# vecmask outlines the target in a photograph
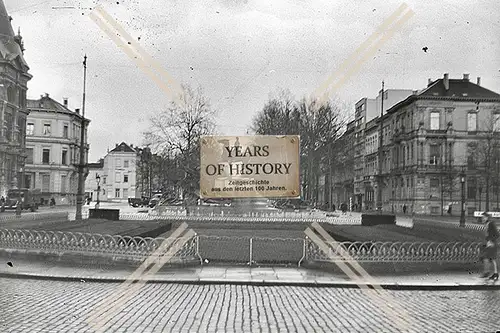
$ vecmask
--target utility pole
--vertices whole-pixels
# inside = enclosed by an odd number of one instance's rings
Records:
[[[382,177],[383,167],[382,169],[383,149],[383,116],[384,106],[383,108],[384,102],[384,81],[382,81],[381,100],[380,124],[379,133],[379,139],[378,162],[378,171],[377,184],[378,188],[377,195],[377,210],[381,215],[383,206],[382,193],[383,193],[382,188],[383,181]]]
[[[84,183],[85,151],[85,110],[86,88],[86,83],[87,61],[87,57],[85,54],[83,63],[84,69],[83,97],[82,104],[82,113],[80,135],[80,158],[78,168],[78,181],[77,200],[76,213],[75,220],[82,220],[82,211],[84,191]]]

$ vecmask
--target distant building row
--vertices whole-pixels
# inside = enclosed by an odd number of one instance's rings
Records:
[[[356,104],[355,119],[349,124],[342,138],[345,154],[340,157],[341,163],[326,160],[325,162],[342,166],[330,175],[324,175],[321,180],[322,188],[321,202],[350,203],[356,208],[366,210],[376,209],[378,190],[377,176],[383,177],[382,202],[384,211],[401,212],[405,205],[408,212],[423,214],[460,213],[463,187],[467,213],[483,209],[499,209],[500,179],[500,95],[481,86],[479,77],[476,83],[470,82],[468,73],[459,79],[450,79],[446,73],[442,79],[429,80],[427,88],[419,91],[401,90],[386,90],[375,99],[364,98]],[[382,132],[382,159],[379,158],[380,132]],[[379,163],[382,163],[382,174],[379,174]],[[380,116],[383,99],[383,117]]]

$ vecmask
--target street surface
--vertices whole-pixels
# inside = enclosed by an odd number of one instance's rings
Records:
[[[124,305],[119,313],[110,320],[106,332],[311,332],[400,332],[396,317],[386,315],[360,289],[315,288],[280,286],[263,287],[239,285],[186,285],[161,283],[144,285],[138,295]],[[18,279],[0,279],[1,332],[66,332],[94,332],[86,322],[89,314],[100,300],[112,293],[120,285],[111,283],[63,282]],[[500,291],[386,291],[398,302],[402,303],[409,313],[411,332],[494,332],[500,328]]]

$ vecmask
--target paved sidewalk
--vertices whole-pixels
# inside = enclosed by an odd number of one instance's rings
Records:
[[[479,272],[450,273],[406,275],[374,276],[372,280],[353,281],[344,274],[334,274],[323,271],[296,267],[234,267],[212,266],[199,267],[171,268],[164,268],[147,280],[153,282],[224,284],[297,285],[343,287],[355,287],[360,284],[365,285],[378,284],[387,289],[480,289],[489,288],[500,289],[500,283],[485,283],[484,279],[479,279]],[[0,275],[33,278],[82,280],[89,282],[117,282],[126,280],[133,272],[133,268],[120,268],[60,266],[53,264],[37,263],[18,261],[12,263],[12,267],[3,262],[0,266]]]

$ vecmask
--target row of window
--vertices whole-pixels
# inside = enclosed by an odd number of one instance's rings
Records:
[[[467,113],[467,132],[474,132],[478,131],[478,111],[471,111]],[[430,130],[441,130],[441,113],[438,111],[432,111],[430,114]],[[494,113],[492,121],[493,129],[495,131],[500,131],[500,113]]]
[[[15,138],[18,143],[24,144],[25,133],[26,121],[26,117],[18,116],[15,120],[13,115],[14,111],[9,105],[6,110],[10,112],[5,112],[4,115],[3,126],[6,140],[10,142]]]
[[[71,163],[76,164],[79,160],[79,151],[76,149],[70,149],[71,155],[70,157],[67,148],[63,148],[61,154],[60,165],[68,165]],[[51,164],[51,149],[49,148],[42,148],[41,160],[37,161],[37,165],[40,161],[43,164]],[[27,147],[26,150],[27,155],[26,162],[28,164],[35,164],[34,157],[34,148]],[[53,161],[52,162],[57,163]]]
[[[121,163],[122,159],[121,158],[117,158],[115,162],[116,167],[121,167]],[[123,159],[123,167],[128,168],[129,166],[129,160],[125,159],[124,161]]]
[[[70,193],[68,192],[74,193],[76,192],[77,182],[76,177],[69,178],[69,185],[68,182],[68,175],[60,175],[60,187],[59,192],[62,193]],[[51,186],[53,180],[49,173],[41,173],[39,175],[41,182],[41,188],[42,192],[53,192],[57,190],[53,187],[51,190]],[[24,180],[24,186],[31,188],[36,188],[36,173],[26,173]]]
[[[42,125],[42,129],[41,134],[44,136],[52,136],[52,124],[49,122],[44,122]],[[31,136],[35,135],[35,123],[33,122],[28,122],[26,125],[26,135]],[[79,138],[80,136],[80,128],[82,127],[77,124],[73,124],[73,137],[75,138]],[[62,129],[62,133],[61,133],[63,138],[69,138],[69,124],[64,124]]]
[[[25,108],[26,106],[26,91],[23,89],[19,88],[17,89],[13,86],[9,86],[7,89],[7,101],[11,103],[17,105],[21,108]]]

